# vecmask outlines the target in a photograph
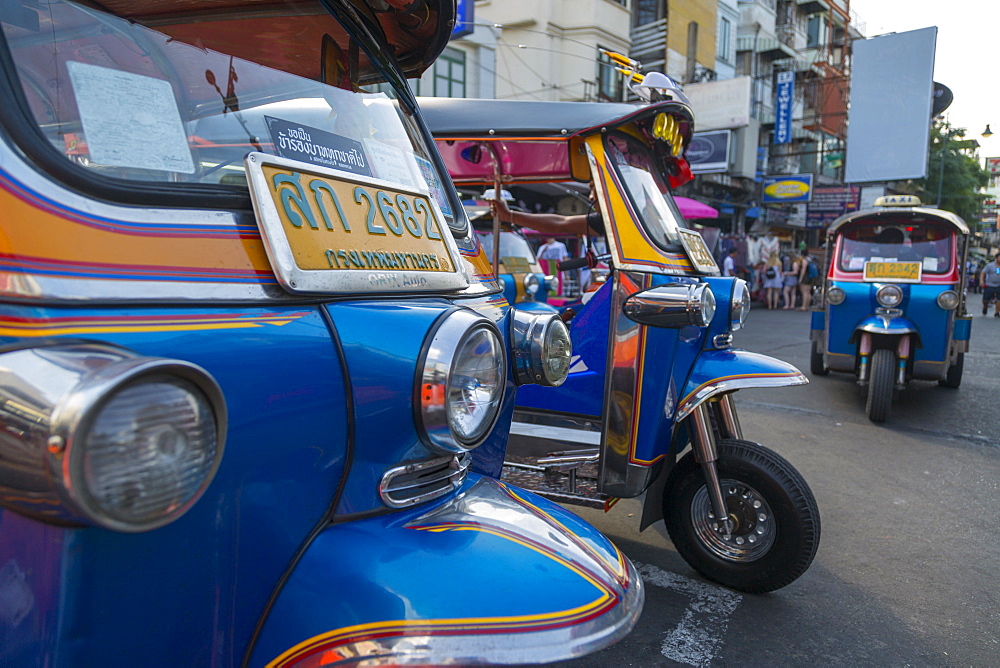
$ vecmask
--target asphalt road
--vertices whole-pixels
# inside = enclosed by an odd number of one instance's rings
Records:
[[[974,323],[962,387],[954,390],[919,381],[899,394],[888,421],[877,426],[864,416],[864,395],[849,375],[810,376],[807,312],[765,310],[755,303],[746,329],[736,334],[737,346],[788,360],[811,377],[808,386],[740,391],[736,396],[745,437],[762,443],[781,453],[799,469],[818,499],[823,534],[817,555],[808,572],[789,586],[767,595],[746,595],[704,581],[676,554],[661,522],[640,534],[637,527],[641,508],[638,500],[623,500],[609,512],[572,508],[603,531],[640,567],[646,587],[646,603],[638,625],[626,639],[598,653],[559,665],[583,666],[1000,666],[1000,534],[995,523],[1000,515],[1000,318],[979,316],[978,302],[973,301]]]

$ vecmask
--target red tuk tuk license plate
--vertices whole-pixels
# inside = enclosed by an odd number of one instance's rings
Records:
[[[909,282],[919,282],[921,278],[921,272],[922,266],[920,262],[897,262],[869,261],[864,264],[864,281]]]
[[[284,287],[293,292],[363,292],[443,290],[467,288],[468,281],[455,262],[457,250],[437,206],[426,193],[383,181],[253,152],[245,160],[255,213],[273,270]]]

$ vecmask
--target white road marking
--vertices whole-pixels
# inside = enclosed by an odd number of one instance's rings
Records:
[[[739,606],[743,599],[743,595],[719,586],[702,583],[650,565],[634,562],[645,584],[665,588],[691,597],[691,601],[677,626],[668,632],[661,647],[662,655],[674,661],[693,666],[708,666],[722,649],[722,640],[728,627],[729,617]]]

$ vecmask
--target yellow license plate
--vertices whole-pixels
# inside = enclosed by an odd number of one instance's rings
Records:
[[[518,256],[509,256],[500,258],[500,261],[504,266],[508,273],[514,274],[531,272],[531,266],[526,258]]]
[[[262,154],[250,154],[246,161],[255,209],[275,273],[286,288],[298,292],[416,290],[463,287],[468,284],[456,265],[452,239],[447,229],[442,229],[440,214],[428,195],[381,181],[344,173],[328,174],[311,166]]]
[[[919,282],[921,278],[921,272],[922,266],[920,262],[887,262],[869,261],[864,264],[864,280],[869,281],[904,282]]]

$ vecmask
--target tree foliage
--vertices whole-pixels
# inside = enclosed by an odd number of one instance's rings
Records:
[[[980,219],[983,202],[987,195],[980,191],[988,185],[989,173],[982,167],[976,151],[976,140],[964,139],[965,129],[952,127],[947,121],[934,123],[931,129],[927,177],[916,182],[921,200],[928,204],[938,203],[939,207],[959,215],[974,229]]]

